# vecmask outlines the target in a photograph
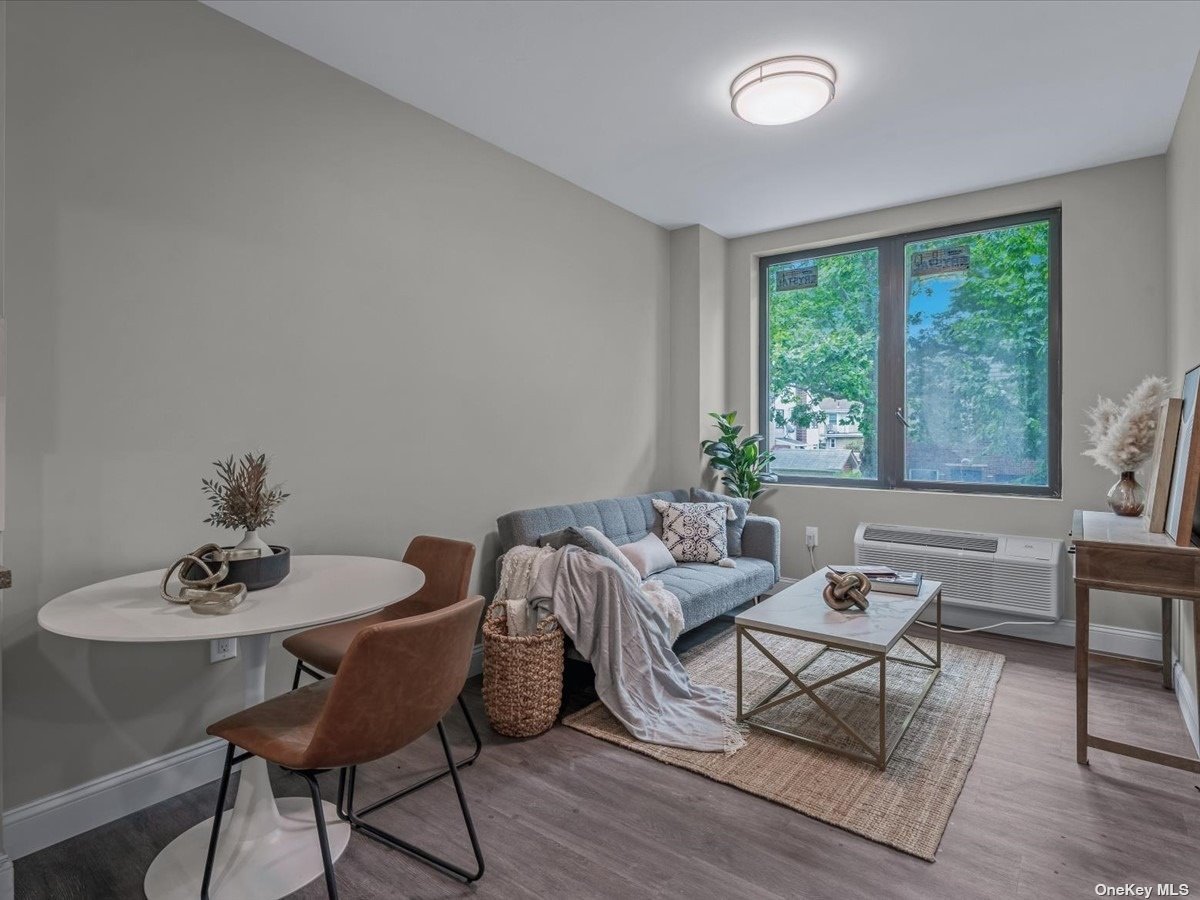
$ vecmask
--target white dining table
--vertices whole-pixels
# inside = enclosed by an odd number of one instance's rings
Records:
[[[424,584],[424,574],[414,566],[394,560],[352,556],[316,555],[292,557],[290,575],[278,586],[249,593],[241,604],[228,614],[206,615],[162,599],[158,590],[163,570],[139,573],[83,587],[53,599],[39,610],[38,623],[46,631],[81,640],[119,642],[173,642],[236,638],[244,677],[246,708],[264,701],[267,654],[271,635],[365,615],[415,593]],[[210,892],[212,899],[282,898],[323,874],[311,799],[307,797],[274,798],[264,760],[254,757],[243,762],[234,810],[224,817]],[[143,887],[149,900],[198,897],[212,826],[211,817],[181,834],[159,853],[147,871]],[[336,860],[348,843],[351,827],[337,817],[334,805],[324,803],[331,854]]]

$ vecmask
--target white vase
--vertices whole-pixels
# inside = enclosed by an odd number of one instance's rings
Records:
[[[274,552],[270,546],[263,540],[259,537],[256,530],[247,530],[243,539],[234,549],[239,550],[260,550],[260,556],[271,556]]]

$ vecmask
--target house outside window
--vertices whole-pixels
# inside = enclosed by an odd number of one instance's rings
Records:
[[[783,482],[1059,496],[1061,487],[1060,211],[1050,210],[760,259],[760,414],[766,442],[776,456],[773,471]]]

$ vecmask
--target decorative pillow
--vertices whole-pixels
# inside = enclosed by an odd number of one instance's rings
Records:
[[[640,583],[642,577],[639,570],[603,532],[592,526],[586,526],[581,529],[584,538],[590,542],[594,548],[592,552],[612,560],[618,567],[628,573],[635,581]]]
[[[725,503],[672,503],[654,498],[651,502],[662,518],[662,539],[674,559],[679,562],[718,563],[727,557],[727,521],[734,517],[733,507]]]
[[[569,544],[577,546],[582,546],[583,535],[580,529],[574,526],[568,526],[560,530],[540,535],[537,545],[557,549]]]
[[[742,556],[742,535],[750,506],[750,499],[731,497],[693,487],[690,492],[690,498],[693,502],[716,503],[725,503],[732,507],[736,517],[727,522],[727,547],[729,556]]]
[[[577,527],[569,526],[561,530],[543,535],[539,539],[539,544],[557,549],[569,544],[609,559],[638,582],[642,581],[642,576],[637,569],[612,541],[598,529],[592,526]]]
[[[642,539],[618,547],[619,552],[625,556],[636,569],[643,580],[654,574],[676,566],[676,562],[664,543],[657,535],[651,533]]]

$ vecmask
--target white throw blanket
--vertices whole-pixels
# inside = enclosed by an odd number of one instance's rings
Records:
[[[530,587],[536,578],[541,563],[555,552],[553,548],[520,545],[513,548],[502,557],[500,578],[494,602],[504,604],[507,620],[507,632],[509,636],[526,636],[534,633],[538,623],[528,601]],[[545,617],[550,612],[542,610],[540,616]]]
[[[673,643],[683,631],[684,623],[681,604],[677,596],[667,589],[660,580],[651,579],[641,583],[641,591],[668,624],[669,632],[668,637],[669,643]]]

